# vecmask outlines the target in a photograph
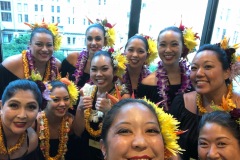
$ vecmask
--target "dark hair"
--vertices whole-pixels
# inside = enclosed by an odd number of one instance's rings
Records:
[[[103,35],[105,38],[106,31],[102,25],[97,23],[93,23],[95,24],[92,24],[89,26],[88,27],[86,30],[85,34],[87,34],[88,31],[92,28],[97,28],[103,31]]]
[[[189,50],[184,43],[184,40],[183,33],[178,27],[174,26],[170,26],[168,27],[167,27],[160,31],[158,37],[157,41],[159,44],[159,38],[161,34],[167,31],[172,31],[180,34],[180,38],[182,43],[183,49],[181,57],[185,58],[188,54]]]
[[[9,83],[7,87],[5,89],[2,96],[2,103],[4,106],[4,103],[15,95],[17,91],[22,90],[26,91],[29,90],[33,93],[34,96],[40,107],[42,103],[42,95],[36,83],[32,81],[24,79],[20,79],[13,81]]]
[[[31,44],[33,37],[36,35],[34,34],[40,33],[44,33],[48,34],[52,36],[53,42],[54,44],[54,37],[53,33],[49,30],[45,28],[39,27],[40,28],[35,28],[31,33],[30,38],[30,42]]]
[[[232,133],[234,137],[238,140],[238,141],[240,145],[240,131],[239,126],[234,119],[232,119],[230,114],[224,111],[212,111],[214,112],[207,113],[203,115],[201,120],[199,124],[199,131],[203,128],[206,123],[215,123],[219,125],[224,127]]]
[[[51,89],[52,92],[55,88],[61,88],[62,87],[66,89],[68,92],[68,89],[66,85],[66,84],[63,83],[63,82],[56,80],[50,82],[52,88]]]
[[[135,39],[139,39],[143,41],[144,42],[146,51],[148,52],[149,46],[147,41],[146,38],[140,35],[135,35],[130,38],[128,40],[125,46],[125,50],[126,49],[128,45],[131,41]]]
[[[222,65],[223,70],[231,69],[230,68],[230,66],[231,60],[229,60],[225,51],[218,46],[217,45],[209,44],[206,44],[202,45],[196,53],[197,55],[200,52],[207,50],[209,50],[214,51],[214,52],[216,55],[218,59]],[[226,84],[230,84],[230,80],[228,79],[225,80]]]
[[[145,101],[141,99],[135,99],[127,98],[129,99],[124,99],[115,104],[107,113],[104,118],[103,123],[101,137],[106,146],[107,145],[106,141],[108,133],[109,130],[115,118],[116,117],[123,106],[129,103],[137,103],[142,104],[148,108],[156,117],[157,119],[157,115],[153,107]]]

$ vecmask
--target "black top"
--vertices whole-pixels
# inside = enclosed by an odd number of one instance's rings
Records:
[[[197,159],[198,157],[197,149],[198,141],[198,125],[201,118],[202,117],[198,115],[191,112],[185,108],[183,94],[178,94],[180,95],[177,95],[171,105],[169,112],[171,114],[180,122],[180,126],[179,129],[184,130],[188,130],[187,132],[181,135],[180,134],[179,144],[181,147],[182,148],[186,150],[181,156],[182,156],[183,160],[188,160],[191,158]]]
[[[0,65],[0,100],[2,97],[3,92],[6,87],[10,82],[18,79],[21,79],[19,78],[11,72],[1,64]]]
[[[68,72],[69,76],[69,79],[73,81],[73,82],[75,81],[75,77],[73,75],[76,69],[73,65],[68,62],[67,59],[64,59],[62,63],[61,72],[61,77],[65,77],[67,74]],[[89,82],[90,78],[90,74],[84,72],[77,85],[80,88],[84,86],[86,82]]]

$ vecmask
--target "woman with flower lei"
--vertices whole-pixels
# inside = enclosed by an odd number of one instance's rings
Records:
[[[10,84],[6,87],[2,96],[2,100],[0,103],[1,110],[0,119],[0,160],[30,160],[37,159],[38,149],[37,150],[38,143],[37,133],[33,130],[32,125],[36,119],[42,100],[41,92],[36,84],[32,81],[24,79],[19,79],[8,83]]]
[[[176,95],[182,93],[187,92],[194,89],[191,86],[189,76],[189,68],[187,64],[186,58],[187,54],[193,51],[197,45],[196,41],[197,37],[190,28],[186,28],[181,23],[180,27],[171,26],[164,29],[159,33],[158,38],[158,53],[161,60],[158,64],[157,70],[142,80],[142,81],[139,85],[138,91],[139,97],[144,97],[144,96],[155,103],[161,102],[161,106],[167,111],[169,108],[172,101]]]
[[[29,47],[27,50],[23,50],[21,54],[11,56],[4,60],[0,66],[0,96],[1,96],[5,86],[10,82],[17,79],[28,79],[33,71],[38,71],[41,75],[43,77],[42,81],[47,81],[55,79],[55,78],[58,73],[58,71],[61,66],[61,62],[54,57],[52,53],[60,48],[61,41],[61,37],[59,34],[57,24],[49,24],[45,23],[44,20],[40,23],[31,24],[25,23],[27,25],[31,28],[32,32],[31,33]]]
[[[123,84],[125,84],[130,94],[134,93],[135,97],[139,97],[137,95],[137,89],[138,85],[142,80],[142,79],[146,77],[151,73],[148,69],[148,65],[152,62],[154,61],[157,56],[157,47],[156,43],[151,37],[144,35],[137,35],[138,34],[135,35],[129,39],[125,47],[125,51],[124,51],[127,57],[129,63],[127,66],[126,73],[123,77]]]
[[[169,111],[176,118],[181,122],[180,129],[184,130],[188,129],[188,132],[187,132],[181,136],[179,141],[182,148],[183,148],[187,151],[183,153],[183,159],[193,158],[197,159],[197,151],[198,127],[199,121],[202,115],[208,112],[211,112],[215,110],[221,110],[229,112],[235,108],[240,108],[240,95],[233,91],[232,81],[235,77],[240,75],[239,72],[240,64],[237,60],[237,58],[235,55],[235,50],[240,46],[237,44],[232,47],[228,46],[228,41],[225,37],[221,43],[216,44],[212,45],[210,44],[206,44],[200,47],[192,61],[191,68],[190,78],[193,85],[196,91],[191,92],[176,96]]]
[[[122,76],[124,74],[126,67],[126,63],[127,61],[125,56],[121,54],[120,50],[114,51],[112,48],[107,51],[99,51],[95,53],[91,61],[90,72],[90,77],[94,85],[86,84],[84,86],[80,91],[81,97],[77,109],[74,122],[74,130],[77,136],[81,136],[82,141],[81,143],[81,147],[79,150],[79,158],[82,159],[92,160],[101,159],[102,155],[99,143],[101,132],[103,116],[111,107],[115,102],[113,97],[119,97],[120,92],[124,98],[131,96],[124,92],[124,88],[116,83],[117,78]]]
[[[39,112],[37,119],[37,126],[36,126],[38,135],[39,139],[39,147],[41,151],[40,159],[45,160],[45,159],[50,160],[57,160],[72,159],[68,157],[73,155],[66,153],[69,149],[69,143],[70,139],[69,135],[73,135],[72,124],[74,117],[68,111],[76,101],[78,96],[78,89],[72,81],[68,80],[68,78],[62,78],[59,80],[55,80],[48,83],[48,88],[50,92],[48,103],[46,107],[43,111]],[[70,137],[73,138],[73,136]]]

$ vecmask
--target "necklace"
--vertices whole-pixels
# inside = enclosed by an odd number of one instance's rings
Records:
[[[157,79],[158,77],[157,84],[158,88],[159,92],[158,92],[160,97],[162,97],[163,101],[162,101],[164,108],[164,110],[168,110],[170,102],[169,101],[169,97],[167,93],[167,92],[169,89],[169,85],[168,83],[169,81],[166,69],[164,67],[162,61],[159,61],[158,64],[158,68],[156,74]],[[182,84],[179,90],[175,94],[183,93],[188,89],[190,88],[191,84],[189,77],[189,75],[190,71],[188,65],[186,64],[186,60],[182,60],[179,62],[179,66],[181,71],[181,80]]]
[[[228,112],[234,109],[235,107],[236,109],[236,104],[233,102],[232,97],[233,91],[232,93],[233,87],[232,83],[231,82],[228,86],[228,92],[226,98],[225,98],[223,94],[222,101],[221,105],[215,105],[213,101],[212,102],[210,106],[213,110],[221,110],[228,111]],[[197,106],[200,113],[202,114],[207,113],[207,111],[205,107],[203,106],[202,101],[202,96],[199,94],[197,94],[196,101]]]
[[[23,144],[25,141],[27,134],[26,136],[26,132],[22,134],[15,145],[10,147],[7,147],[4,142],[4,137],[2,136],[4,136],[1,119],[0,117],[0,154],[3,155],[10,155],[14,152],[21,148]]]
[[[24,71],[24,75],[26,79],[28,79],[33,71],[36,71],[36,68],[34,66],[34,62],[32,56],[32,55],[29,50],[23,50],[22,52],[22,56]],[[54,57],[52,56],[49,60],[47,64],[47,65],[44,77],[43,76],[43,81],[47,81],[51,80],[50,81],[55,79],[58,75],[58,70],[56,66],[56,61]]]
[[[40,148],[43,153],[44,157],[48,160],[63,160],[64,158],[64,156],[67,150],[68,132],[70,131],[69,126],[69,118],[65,116],[62,120],[59,133],[59,138],[58,153],[56,156],[52,157],[51,158],[49,154],[50,146],[49,144],[50,136],[48,124],[48,121],[46,115],[44,111],[41,112],[40,121],[40,130],[39,134],[40,144]]]
[[[78,57],[78,60],[76,65],[76,69],[73,75],[75,78],[75,83],[77,86],[77,84],[82,76],[84,72],[84,69],[86,65],[88,58],[88,52],[85,50],[83,50]]]
[[[124,84],[126,84],[127,89],[130,93],[131,95],[133,91],[131,81],[129,74],[129,72],[127,68],[126,70],[126,74],[124,74],[123,79]],[[138,85],[142,80],[143,78],[147,77],[150,73],[150,72],[146,66],[144,65],[141,70],[138,81]]]

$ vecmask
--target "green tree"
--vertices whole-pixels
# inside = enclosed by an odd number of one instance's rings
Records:
[[[11,43],[4,43],[3,46],[3,60],[8,57],[14,55],[19,54],[23,51],[21,50],[25,50],[27,47],[30,39],[30,35],[28,34],[24,34],[26,35],[21,35],[18,37],[13,39]]]

